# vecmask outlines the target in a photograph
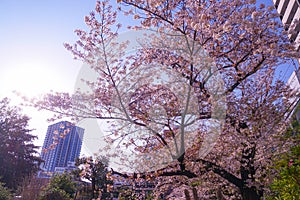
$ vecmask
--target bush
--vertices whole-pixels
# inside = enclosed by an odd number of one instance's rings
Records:
[[[70,174],[64,173],[62,174],[57,174],[53,176],[50,180],[49,184],[44,188],[41,195],[39,199],[42,200],[69,200],[73,198],[77,188],[76,187],[76,183],[72,180],[72,176]]]
[[[53,189],[47,191],[38,199],[41,200],[71,200],[70,196],[63,190],[57,188],[53,188]]]
[[[273,194],[270,199],[280,199],[289,200],[300,199],[300,145],[297,146],[293,147],[292,147],[289,153],[284,157],[276,163],[279,172],[278,176],[273,182],[271,186],[271,191],[272,189]]]
[[[7,188],[3,186],[3,183],[0,183],[0,200],[12,200],[12,196],[10,192]]]

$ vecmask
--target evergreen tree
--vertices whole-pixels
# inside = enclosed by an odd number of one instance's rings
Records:
[[[52,177],[49,184],[48,185],[44,190],[44,191],[40,198],[42,200],[48,200],[52,199],[59,200],[68,200],[74,197],[76,190],[76,184],[73,180],[72,176],[70,174],[64,173],[62,174],[57,174]]]
[[[16,190],[18,186],[22,181],[26,177],[38,171],[40,164],[42,160],[37,156],[37,147],[32,143],[36,136],[30,134],[30,130],[28,128],[29,117],[20,113],[20,108],[9,105],[9,98],[5,98],[0,101],[0,164],[0,179],[5,185],[7,187],[11,189]]]

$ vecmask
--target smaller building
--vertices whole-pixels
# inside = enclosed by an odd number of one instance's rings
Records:
[[[148,180],[135,178],[133,179],[129,178],[125,178],[119,175],[115,174],[111,175],[110,174],[110,179],[113,181],[112,190],[113,195],[115,199],[118,199],[119,195],[123,192],[126,191],[130,191],[140,198],[141,199],[145,199],[146,195],[147,196],[154,190],[157,183],[155,180]],[[134,175],[132,174],[131,174],[132,176]]]
[[[75,162],[73,162],[69,161],[66,167],[55,167],[54,171],[55,175],[56,173],[61,174],[63,174],[65,172],[70,172],[77,169],[76,165],[75,167]]]

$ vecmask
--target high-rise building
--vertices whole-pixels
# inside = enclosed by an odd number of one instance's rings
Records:
[[[285,29],[288,31],[288,36],[291,42],[294,43],[295,48],[298,52],[300,49],[300,22],[296,22],[300,20],[300,0],[273,0],[274,5],[277,11]],[[299,69],[292,73],[287,83],[289,85],[295,90],[299,90],[300,88],[300,73]]]
[[[288,35],[290,42],[294,44],[295,49],[300,52],[300,21],[299,23],[300,17],[300,0],[273,0],[274,5],[277,11],[285,29],[286,30],[288,31]],[[300,68],[298,67],[291,75],[288,80],[287,83],[295,92],[300,92]],[[294,107],[295,106],[299,105],[299,97],[295,96],[296,97],[290,98],[290,101],[294,103]],[[299,110],[296,114],[297,120],[299,120],[300,122],[300,112]],[[298,58],[298,63],[300,63],[300,61]],[[295,111],[294,109],[293,112]]]
[[[289,31],[289,35],[288,35],[291,42],[295,42],[295,46],[296,50],[299,50],[300,46],[300,33],[299,35],[300,29],[300,23],[297,23],[297,25],[293,26],[293,23],[298,20],[300,20],[300,0],[273,0],[275,8],[276,8],[279,14],[281,20],[285,28],[285,29]]]
[[[84,132],[84,129],[76,126],[68,121],[62,121],[49,126],[48,127],[46,135],[42,149],[41,157],[45,162],[41,165],[42,173],[39,175],[42,176],[52,174],[55,172],[61,173],[62,172],[73,166],[75,161],[80,155]]]
[[[300,71],[299,69],[293,72],[292,73],[288,80],[286,84],[290,86],[290,88],[294,90],[296,92],[300,92]],[[299,99],[300,98],[296,96],[291,98],[290,97],[290,101],[294,103],[296,105],[298,103]],[[300,113],[298,113],[299,114],[300,116]]]

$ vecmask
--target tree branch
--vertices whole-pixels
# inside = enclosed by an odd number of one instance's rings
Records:
[[[183,170],[185,171],[180,170],[170,171],[163,171],[167,169],[167,168],[160,169],[159,171],[153,171],[142,173],[137,173],[129,174],[123,173],[116,171],[114,171],[111,167],[111,173],[117,175],[118,175],[125,178],[130,178],[135,179],[140,178],[145,179],[150,176],[152,176],[155,174],[157,174],[158,177],[177,176],[185,176],[188,178],[196,178],[197,176],[196,174],[188,170]]]
[[[241,188],[243,187],[243,183],[241,179],[232,174],[224,169],[223,167],[219,166],[212,162],[201,159],[197,159],[193,161],[196,162],[200,162],[198,163],[204,164],[206,170],[211,171],[212,171],[228,181],[233,184],[239,188]]]
[[[226,94],[231,93],[229,92],[233,92],[233,90],[239,86],[242,81],[246,79],[250,76],[256,73],[260,68],[263,63],[263,62],[267,59],[263,56],[262,60],[253,68],[253,70],[248,73],[244,76],[238,79],[225,93]]]

